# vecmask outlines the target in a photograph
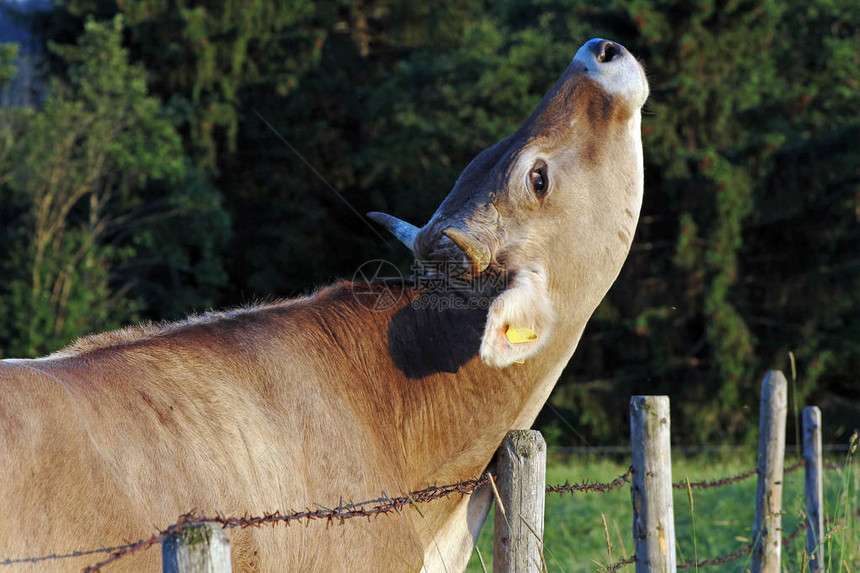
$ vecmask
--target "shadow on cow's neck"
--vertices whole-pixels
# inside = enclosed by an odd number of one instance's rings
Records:
[[[473,307],[478,300],[463,296],[447,299],[449,308],[441,308],[430,301],[417,298],[394,314],[388,326],[388,349],[394,365],[410,379],[418,379],[438,373],[455,373],[470,360],[478,355],[487,315],[487,308],[469,308],[469,302]]]

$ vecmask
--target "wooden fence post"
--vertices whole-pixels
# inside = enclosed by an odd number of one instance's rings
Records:
[[[676,571],[676,559],[670,445],[670,416],[669,399],[665,396],[633,396],[630,403],[633,474],[631,488],[634,514],[633,525],[637,573],[667,573]]]
[[[786,419],[787,413],[787,382],[781,371],[769,371],[762,382],[759,433],[759,446],[757,466],[758,480],[755,504],[755,520],[753,534],[754,545],[752,554],[751,569],[752,573],[780,573],[782,534],[781,521]]]
[[[494,534],[493,573],[533,572],[543,570],[543,541],[546,486],[546,444],[540,432],[533,430],[512,430],[506,436],[496,455],[497,485],[498,495],[494,521]]]
[[[162,553],[163,573],[231,573],[231,566],[230,547],[221,527],[211,523],[198,524],[185,526],[167,536],[162,542]]]
[[[803,454],[805,462],[805,494],[807,505],[807,517],[808,521],[806,551],[809,558],[809,572],[814,573],[822,570],[821,553],[820,543],[823,530],[823,470],[821,424],[821,413],[819,407],[811,406],[803,409],[802,415],[803,435]]]

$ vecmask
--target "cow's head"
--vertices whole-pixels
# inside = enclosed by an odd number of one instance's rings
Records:
[[[465,261],[475,275],[500,268],[510,276],[506,288],[490,305],[480,351],[483,361],[491,366],[504,367],[537,354],[552,338],[559,320],[581,329],[615,279],[629,250],[641,206],[643,187],[643,170],[639,112],[649,93],[646,77],[638,61],[620,44],[594,38],[580,48],[561,78],[544,97],[537,109],[514,134],[479,154],[465,169],[455,186],[427,224],[420,229],[383,213],[369,213],[370,217],[387,228],[413,251],[418,261]],[[510,328],[533,330],[537,336],[533,341],[512,343],[506,333]]]

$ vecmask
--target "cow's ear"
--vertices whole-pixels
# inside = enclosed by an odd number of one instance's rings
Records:
[[[555,320],[555,313],[549,298],[545,273],[537,269],[529,269],[517,273],[512,285],[494,300],[489,310],[480,350],[481,359],[489,366],[503,368],[530,358],[540,351],[551,336]]]

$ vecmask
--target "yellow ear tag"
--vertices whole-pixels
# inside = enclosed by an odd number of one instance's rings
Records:
[[[515,344],[529,342],[537,339],[538,337],[535,331],[526,327],[518,328],[508,327],[508,328],[505,334],[510,343]]]
[[[505,334],[508,341],[512,344],[518,344],[532,341],[537,339],[538,337],[535,331],[526,327],[518,328],[508,327],[508,328]],[[523,364],[525,360],[517,360],[516,363]]]

